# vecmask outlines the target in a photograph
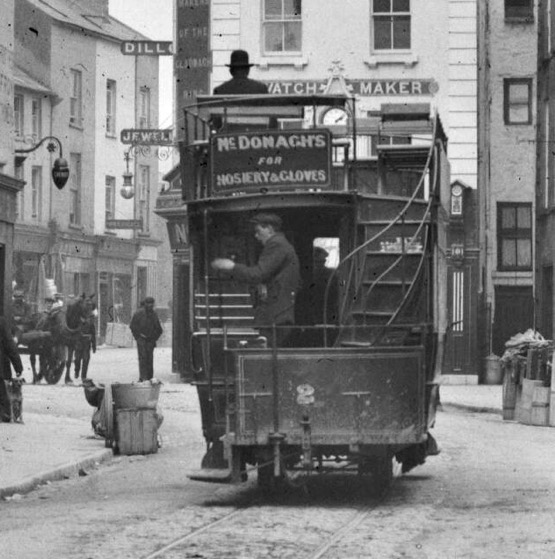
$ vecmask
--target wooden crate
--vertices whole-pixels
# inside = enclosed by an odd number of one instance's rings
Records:
[[[119,409],[116,414],[116,425],[117,423],[116,438],[117,446],[121,454],[129,455],[157,453],[158,449],[158,440],[157,436],[158,428],[158,416],[155,409]]]

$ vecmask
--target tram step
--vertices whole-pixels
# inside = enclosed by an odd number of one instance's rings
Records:
[[[194,481],[199,481],[215,483],[231,483],[232,477],[231,470],[225,469],[202,469],[190,471],[187,475],[188,478]]]

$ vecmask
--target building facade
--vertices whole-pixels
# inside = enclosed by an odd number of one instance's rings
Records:
[[[3,20],[0,29],[0,180],[0,316],[11,316],[11,302],[12,262],[16,213],[16,199],[24,185],[22,181],[17,179],[15,175],[13,155],[14,145],[14,138],[12,132],[14,125],[14,81],[13,62],[14,52],[13,48],[14,40],[13,26],[14,14],[14,0],[0,0],[0,11]]]
[[[553,268],[555,264],[555,224],[554,214],[555,204],[555,177],[553,172],[555,160],[553,147],[555,143],[555,67],[553,56],[553,46],[555,42],[555,7],[551,0],[539,3],[538,16],[539,37],[538,44],[537,77],[537,173],[535,207],[536,240],[535,247],[536,254],[535,269],[535,322],[537,327],[546,338],[553,339],[555,335],[553,318],[555,305],[553,283]]]
[[[478,183],[477,128],[477,0],[450,0],[443,2],[428,0],[354,0],[348,3],[331,0],[268,0],[257,2],[246,0],[176,0],[176,119],[178,131],[183,118],[182,109],[201,93],[210,94],[215,86],[230,78],[228,66],[231,50],[242,49],[248,51],[253,66],[249,77],[267,83],[270,93],[281,94],[344,93],[356,97],[357,117],[365,119],[364,130],[358,130],[356,159],[375,159],[377,143],[419,143],[418,135],[406,130],[379,137],[380,114],[384,106],[423,106],[438,112],[449,140],[448,154],[451,164],[452,180],[460,185],[456,190],[476,189]],[[464,339],[463,347],[475,348],[476,314],[468,312],[469,306],[466,294],[477,291],[477,249],[475,236],[462,234],[455,237],[457,267],[449,278],[454,301],[465,298],[463,306],[453,303],[452,318],[456,315],[460,334]],[[476,377],[475,350],[465,353],[454,349],[450,344],[448,350],[449,373]],[[175,240],[175,267],[184,265],[186,254],[181,238],[177,233],[180,223],[169,223],[170,238]],[[348,128],[348,115],[323,110],[318,114],[307,117],[320,119],[332,126]],[[196,50],[187,49],[187,40],[196,39]],[[475,211],[476,204],[462,204],[466,211]],[[463,259],[471,259],[459,268],[461,242]],[[430,16],[433,12],[434,24],[430,26]],[[463,223],[476,222],[472,217]]]
[[[44,298],[45,278],[53,279],[58,291],[67,299],[83,293],[96,295],[99,311],[99,336],[104,339],[108,323],[128,323],[132,313],[146,295],[152,295],[165,305],[171,296],[167,284],[160,293],[158,283],[159,270],[158,251],[166,236],[162,221],[152,212],[159,186],[157,146],[140,146],[123,142],[121,132],[126,129],[156,129],[158,125],[158,61],[156,57],[127,56],[122,53],[121,42],[147,39],[109,15],[107,1],[85,2],[21,0],[15,6],[14,115],[16,176],[27,183],[18,199],[13,261],[13,275],[17,288],[24,291],[29,302],[40,308]],[[50,176],[53,160],[60,156],[60,147],[69,165],[69,179],[63,191],[55,187]],[[122,176],[127,170],[132,176],[132,197],[122,189]],[[50,138],[41,146],[34,149],[43,138]]]
[[[480,247],[480,324],[481,356],[503,355],[505,342],[514,335],[534,326],[534,278],[535,242],[534,219],[536,175],[536,120],[537,8],[533,0],[494,0],[479,3],[478,20],[479,25],[478,104],[480,108],[478,136],[479,169]]]

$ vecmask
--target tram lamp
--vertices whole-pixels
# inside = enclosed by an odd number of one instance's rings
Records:
[[[70,172],[69,166],[67,160],[63,156],[62,145],[59,139],[53,136],[47,136],[39,141],[39,142],[32,147],[27,149],[16,149],[14,153],[19,154],[31,153],[37,149],[46,141],[48,141],[47,150],[51,153],[55,152],[58,148],[60,156],[54,161],[52,171],[52,178],[55,185],[59,190],[62,190],[66,184],[68,180]]]
[[[133,180],[133,174],[129,170],[130,150],[124,153],[124,159],[126,163],[126,170],[123,174],[123,185],[120,191],[121,196],[125,199],[130,199],[134,197],[135,191]]]

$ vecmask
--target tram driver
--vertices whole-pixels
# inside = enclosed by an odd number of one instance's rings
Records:
[[[274,339],[273,325],[278,326],[275,330],[276,347],[284,346],[292,329],[286,327],[294,324],[295,308],[295,298],[301,284],[299,260],[294,248],[286,238],[282,231],[282,220],[278,215],[271,213],[262,213],[255,216],[251,221],[254,225],[254,236],[264,247],[255,266],[237,263],[228,258],[217,258],[211,262],[212,268],[225,274],[232,279],[256,286],[256,291],[254,304],[255,324],[271,346]]]

